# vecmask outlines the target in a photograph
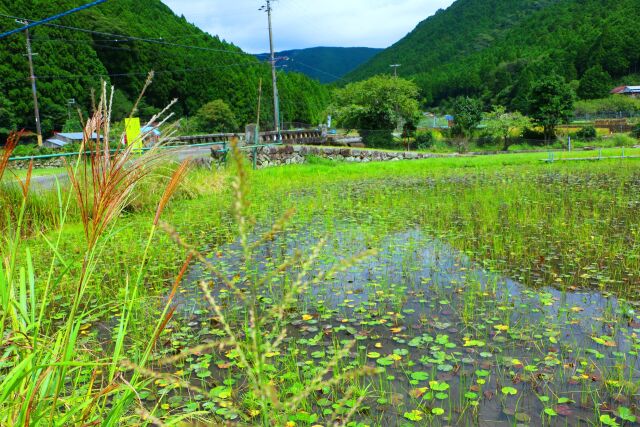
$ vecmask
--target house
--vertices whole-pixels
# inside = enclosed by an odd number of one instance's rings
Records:
[[[81,131],[77,133],[58,133],[52,138],[46,140],[43,145],[48,148],[59,149],[71,144],[79,144],[84,140],[84,135]],[[93,133],[91,137],[93,140],[97,139],[97,134]],[[100,140],[104,137],[100,136]]]
[[[615,88],[609,93],[613,94],[617,94],[624,95],[632,97],[640,97],[640,86],[620,86]]]
[[[145,145],[154,145],[158,143],[162,135],[161,131],[155,126],[149,125],[151,126],[145,126],[141,128],[141,132],[144,142],[145,140]]]

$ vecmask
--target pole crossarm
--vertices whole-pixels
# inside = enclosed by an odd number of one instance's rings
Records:
[[[104,3],[109,0],[97,0],[92,2],[67,11],[52,16],[39,21],[35,21],[20,28],[8,31],[0,34],[0,39],[2,39],[10,36],[24,31],[37,26],[43,25],[71,14],[79,12],[98,5]]]

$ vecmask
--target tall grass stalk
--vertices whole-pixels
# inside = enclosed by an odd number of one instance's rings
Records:
[[[90,158],[86,168],[80,155],[75,165],[67,167],[72,189],[64,202],[61,186],[57,185],[58,225],[64,226],[74,195],[83,227],[87,245],[82,250],[80,270],[73,295],[68,308],[58,306],[50,296],[74,267],[75,261],[63,258],[59,250],[63,234],[61,229],[54,238],[42,236],[49,246],[52,259],[48,273],[42,277],[36,274],[30,251],[22,239],[27,211],[31,173],[30,166],[25,180],[16,182],[22,189],[21,203],[13,210],[7,202],[6,223],[0,253],[0,301],[2,310],[0,328],[2,355],[0,367],[0,425],[83,425],[101,422],[109,410],[106,403],[123,384],[118,378],[117,365],[123,354],[131,314],[138,301],[138,286],[143,277],[141,272],[133,286],[127,278],[121,316],[111,356],[95,358],[93,351],[79,343],[82,324],[97,308],[91,307],[82,308],[86,291],[93,284],[96,267],[103,259],[105,244],[113,235],[113,227],[122,211],[133,196],[138,183],[165,158],[157,145],[143,155],[137,157],[132,145],[110,154],[110,115],[114,90],[103,85],[101,97],[92,117],[87,121],[81,150]],[[189,168],[186,162],[178,168],[158,208],[152,229],[156,229],[160,215]],[[11,154],[20,139],[20,134],[12,134],[0,158],[0,179],[5,176]],[[47,318],[52,310],[67,310],[63,324],[55,325]],[[12,183],[0,184],[0,201],[5,201],[13,188]],[[74,389],[87,374],[90,378],[85,391]],[[105,377],[102,370],[109,372]]]

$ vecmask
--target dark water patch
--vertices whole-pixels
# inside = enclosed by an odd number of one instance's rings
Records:
[[[271,358],[275,377],[283,391],[294,394],[297,387],[303,387],[300,376],[309,377],[320,370],[347,340],[357,343],[343,364],[346,369],[365,365],[381,369],[378,375],[364,379],[361,386],[368,394],[355,419],[369,425],[471,424],[476,425],[551,424],[574,425],[599,422],[600,416],[635,407],[638,403],[640,324],[633,304],[596,291],[561,291],[553,287],[533,289],[481,267],[440,241],[416,229],[379,236],[351,221],[330,224],[299,224],[257,249],[250,267],[242,263],[238,243],[226,246],[212,253],[210,259],[231,281],[243,270],[249,276],[262,277],[297,250],[308,251],[320,237],[330,235],[313,274],[356,252],[374,246],[381,249],[377,256],[311,288],[298,298],[297,309],[287,314],[287,338],[279,353]],[[241,330],[248,325],[244,305],[200,265],[190,270],[184,290],[176,301],[178,318],[168,339],[182,348],[216,339],[223,335],[196,283],[208,280],[230,320]],[[221,352],[196,357],[177,369],[193,381],[208,381],[241,391],[247,386],[233,354]],[[265,310],[278,302],[283,290],[297,271],[292,267],[260,289],[258,300]],[[339,391],[314,393],[310,410],[321,419],[335,414]],[[213,412],[219,408],[219,401],[211,403]]]

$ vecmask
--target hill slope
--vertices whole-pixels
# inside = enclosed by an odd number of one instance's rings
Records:
[[[331,47],[315,47],[306,49],[293,50],[278,52],[278,57],[286,57],[290,59],[286,62],[288,71],[298,72],[302,73],[323,83],[330,83],[334,82],[364,63],[384,49],[356,47],[351,48]],[[256,56],[263,60],[267,60],[270,54],[261,54]]]
[[[118,108],[125,110],[137,96],[150,70],[155,70],[156,76],[140,113],[148,116],[175,98],[180,99],[175,111],[179,114],[192,115],[206,102],[221,98],[231,105],[241,124],[255,119],[259,78],[264,79],[263,106],[270,105],[270,74],[268,66],[233,45],[207,34],[174,13],[159,0],[118,0],[101,5],[56,22],[61,25],[77,27],[90,30],[86,32],[51,26],[38,27],[32,31],[33,50],[39,54],[34,59],[42,111],[42,121],[46,131],[59,130],[67,117],[67,100],[75,98],[86,111],[90,105],[90,89],[99,89],[101,77],[117,87]],[[25,49],[25,35],[16,35],[0,41],[0,105],[9,103],[19,127],[33,129],[32,106]],[[317,83],[299,74],[282,74],[280,85],[284,120],[313,123],[319,120],[328,96],[327,90]],[[80,0],[17,0],[0,4],[0,14],[39,19],[87,2]],[[0,30],[15,28],[17,24],[10,18],[0,16]],[[264,123],[272,121],[270,108],[263,108]],[[127,37],[115,37],[108,34],[119,34]]]
[[[434,103],[459,95],[481,96],[487,101],[501,102],[514,107],[521,107],[532,80],[551,73],[561,74],[568,81],[579,81],[590,68],[601,66],[617,81],[634,80],[630,75],[638,72],[640,61],[640,32],[635,17],[639,2],[635,0],[459,0],[446,10],[440,11],[420,24],[406,37],[349,75],[348,79],[361,79],[379,73],[388,72],[388,64],[402,62],[401,75],[416,79],[427,99]]]

